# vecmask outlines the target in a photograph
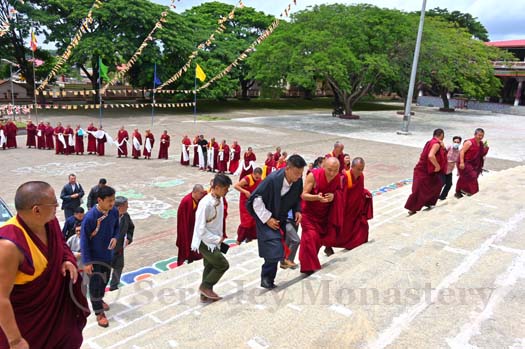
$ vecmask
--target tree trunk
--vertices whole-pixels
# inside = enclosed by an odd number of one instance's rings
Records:
[[[253,82],[250,80],[245,80],[241,78],[240,80],[241,90],[241,100],[249,100],[248,91],[251,86],[253,86]]]
[[[353,102],[350,96],[345,96],[344,101],[344,107],[345,115],[350,116],[352,115],[352,113],[354,101]]]
[[[440,94],[441,97],[443,102],[443,108],[446,109],[450,109],[450,105],[449,100],[447,94],[447,90],[443,88]]]

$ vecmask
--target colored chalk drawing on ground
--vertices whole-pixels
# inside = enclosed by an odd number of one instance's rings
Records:
[[[166,210],[160,214],[160,218],[165,219],[173,219],[177,217],[177,210],[175,209],[168,209],[170,210]]]
[[[135,282],[142,274],[144,279],[154,274],[171,270],[177,267],[177,257],[172,257],[155,263],[150,267],[145,267],[128,273],[124,273],[121,279],[123,284],[129,284]],[[371,192],[373,196],[378,196],[410,184],[412,183],[413,179],[406,179],[381,187]],[[236,196],[238,202],[238,196],[237,192],[233,193],[233,191],[228,193],[227,200],[234,202]],[[232,247],[237,246],[235,239],[228,239],[224,241]],[[152,273],[152,269],[156,271],[156,273]]]
[[[173,180],[170,180],[159,182],[154,183],[151,185],[157,187],[162,188],[168,188],[177,186],[181,185],[185,183],[185,181],[181,179],[171,179]]]
[[[58,162],[48,163],[44,165],[21,167],[15,169],[11,171],[17,174],[26,175],[31,175],[38,174],[50,176],[63,176],[70,173],[81,173],[89,169],[98,168],[110,167],[114,165],[114,162],[103,162],[105,163],[94,161],[85,161],[83,162],[76,162],[60,163]]]
[[[128,211],[130,215],[133,220],[141,220],[146,219],[152,216],[161,216],[164,212],[173,206],[158,199],[154,198],[147,200],[129,200],[129,207]]]
[[[127,198],[128,198],[128,200],[136,199],[140,199],[144,198],[144,195],[132,189],[128,190],[122,191],[117,191],[117,195],[119,196],[123,196]]]

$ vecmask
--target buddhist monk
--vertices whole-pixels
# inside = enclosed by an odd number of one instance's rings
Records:
[[[167,130],[164,130],[162,136],[161,134],[160,142],[159,153],[158,158],[167,160],[169,156],[168,155],[168,151],[170,144],[170,137]]]
[[[5,132],[5,126],[0,120],[0,145],[4,151],[5,149],[6,151],[7,142]]]
[[[59,121],[57,125],[54,129],[55,143],[56,143],[55,154],[64,154],[67,143],[64,137],[64,128],[60,122]]]
[[[191,244],[195,222],[195,213],[197,209],[199,201],[207,194],[202,185],[198,184],[193,187],[192,192],[186,195],[180,202],[177,212],[177,232],[176,243],[178,250],[178,255],[177,262],[178,266],[182,265],[187,260],[189,264],[194,261],[202,259],[202,257],[200,253],[191,250]]]
[[[188,136],[184,134],[184,136],[181,143],[181,157],[180,161],[181,165],[186,166],[188,166],[190,162],[189,153],[189,148],[192,143]],[[184,151],[182,150],[182,146],[184,147]]]
[[[338,141],[334,144],[333,150],[329,153],[325,155],[325,158],[333,157],[337,158],[340,164],[340,172],[344,171],[345,166],[345,162],[344,157],[345,157],[344,150],[344,146],[345,145]]]
[[[226,144],[226,140],[223,140],[219,145],[218,149],[217,158],[217,171],[220,173],[225,173],[228,169],[228,165],[230,154],[230,149],[228,145]]]
[[[9,220],[0,230],[0,348],[80,348],[83,340],[82,333],[89,311],[86,299],[81,290],[82,282],[77,270],[76,259],[64,240],[56,215],[57,202],[54,190],[48,183],[35,181],[22,184],[17,190],[15,196],[15,207],[18,214]]]
[[[350,250],[364,243],[368,242],[369,230],[368,220],[373,219],[373,207],[372,194],[364,187],[364,175],[365,161],[360,157],[355,157],[351,163],[351,169],[344,172],[342,184],[342,190],[336,194],[329,220],[329,234],[320,241],[323,245],[343,248]],[[330,226],[337,226],[334,236],[330,232]]]
[[[105,144],[107,141],[106,135],[104,134],[101,138],[97,138],[97,152],[98,156],[104,156],[105,154]],[[100,131],[104,132],[103,128],[104,127],[100,126],[98,131]]]
[[[74,132],[70,124],[67,124],[64,130],[63,136],[66,143],[66,145],[64,148],[64,154],[67,155],[74,153]]]
[[[230,158],[229,171],[232,175],[233,174],[237,171],[238,168],[241,155],[241,148],[237,141],[234,141],[231,147],[230,148]]]
[[[37,126],[33,124],[31,120],[28,120],[26,127],[27,134],[27,138],[26,145],[29,148],[33,147],[36,148],[36,146]]]
[[[197,147],[199,142],[199,135],[196,135],[193,140],[194,150],[194,154],[192,166],[194,167],[198,167],[199,166],[199,162],[198,149]]]
[[[313,169],[306,177],[303,191],[301,196],[303,201],[302,212],[302,222],[301,220],[302,232],[299,254],[300,268],[302,273],[309,274],[322,269],[318,258],[318,253],[321,246],[321,240],[322,236],[326,235],[330,211],[335,193],[340,187],[340,181],[339,170],[340,164],[338,159],[334,157],[330,157],[325,160],[324,168]]]
[[[273,153],[269,152],[267,153],[267,157],[265,161],[265,165],[263,167],[263,173],[262,177],[263,179],[271,173],[275,169],[275,165],[276,163],[274,160]]]
[[[40,149],[44,149],[46,148],[45,133],[46,128],[44,123],[45,122],[41,121],[38,126],[37,129],[37,148]]]
[[[17,148],[17,141],[16,139],[18,128],[15,123],[11,120],[8,120],[5,126],[5,135],[7,142],[7,148]]]
[[[253,173],[254,165],[255,160],[256,162],[256,157],[253,151],[252,147],[248,147],[248,150],[244,153],[243,157],[243,161],[241,164],[242,168],[241,169],[240,178],[244,178],[247,175]]]
[[[141,156],[142,142],[142,137],[140,133],[136,127],[132,135],[132,155],[133,159],[137,159]]]
[[[256,224],[255,220],[248,211],[246,207],[246,203],[255,189],[258,187],[262,179],[262,169],[257,166],[252,174],[247,175],[234,185],[234,189],[240,192],[239,205],[240,224],[237,230],[237,243],[238,245],[245,241],[249,242],[257,238],[256,228]]]
[[[77,124],[75,131],[75,145],[74,150],[77,155],[83,155],[84,153],[84,132],[81,128],[79,124]]]
[[[207,170],[213,172],[217,169],[217,164],[218,152],[219,146],[214,137],[213,136],[207,146],[208,147],[207,154],[208,161],[207,162]]]
[[[480,128],[475,129],[474,138],[466,141],[461,149],[458,167],[459,178],[456,187],[456,197],[461,198],[463,194],[472,195],[479,191],[478,178],[483,171],[484,159],[489,150],[487,142],[483,143],[482,141],[484,137],[484,130]]]
[[[154,136],[151,131],[152,130],[147,129],[145,132],[144,139],[144,145],[143,154],[145,159],[149,159],[151,158],[151,154],[153,147],[155,141]]]
[[[275,164],[275,168],[276,170],[287,167],[286,166],[287,152],[283,152],[276,163]]]
[[[121,126],[116,137],[119,145],[118,148],[118,157],[124,156],[127,157],[128,153],[128,147],[127,143],[129,140],[129,136],[127,131],[124,126]]]
[[[279,147],[276,147],[276,150],[274,154],[273,153],[273,158],[275,162],[277,162],[281,156],[281,147],[277,146]]]
[[[420,158],[414,169],[412,192],[407,201],[405,207],[409,212],[410,215],[414,214],[425,206],[430,208],[435,205],[439,197],[443,184],[441,175],[445,173],[447,166],[447,156],[445,146],[443,142],[445,132],[441,129],[436,129],[433,134],[433,138],[426,143],[420,156]]]
[[[51,125],[50,122],[46,122],[45,136],[46,144],[46,149],[50,150],[54,149],[54,129]]]
[[[97,152],[97,141],[96,137],[92,134],[88,132],[88,140],[87,151],[89,155],[98,153]],[[87,129],[87,131],[96,132],[98,129],[92,124],[94,123],[90,123]]]

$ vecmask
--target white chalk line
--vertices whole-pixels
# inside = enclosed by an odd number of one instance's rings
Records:
[[[460,265],[444,278],[436,288],[432,290],[430,302],[426,301],[425,296],[422,296],[419,302],[400,315],[393,319],[389,327],[382,331],[374,342],[369,345],[370,348],[384,348],[391,344],[400,335],[403,330],[407,329],[412,321],[431,304],[432,304],[443,289],[447,288],[452,284],[458,281],[459,277],[469,271],[476,262],[485,254],[489,251],[490,247],[493,243],[502,239],[511,231],[517,228],[518,223],[525,219],[525,210],[522,210],[513,216],[494,234],[482,243],[479,248],[469,253]]]

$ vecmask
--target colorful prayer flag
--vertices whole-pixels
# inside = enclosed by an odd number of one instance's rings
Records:
[[[206,75],[202,68],[201,68],[199,64],[197,64],[196,67],[196,78],[203,82],[206,80]]]
[[[107,81],[111,81],[110,80],[108,76],[108,66],[104,65],[100,57],[99,58],[99,67],[100,77],[105,80]]]
[[[35,34],[33,30],[31,30],[31,39],[30,43],[31,49],[34,53],[37,49],[37,39]]]

